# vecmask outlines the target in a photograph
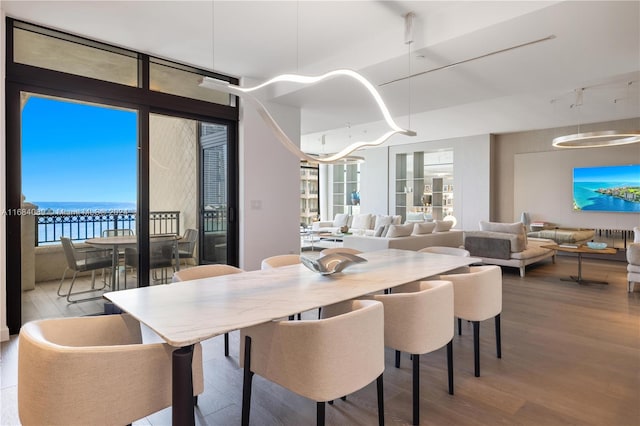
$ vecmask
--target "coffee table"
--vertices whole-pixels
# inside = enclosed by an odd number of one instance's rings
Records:
[[[578,255],[578,276],[570,276],[570,279],[560,279],[563,281],[572,281],[582,285],[583,284],[599,284],[606,285],[609,283],[604,281],[586,280],[582,278],[582,255],[586,253],[599,254],[617,254],[617,249],[608,247],[603,249],[592,249],[585,245],[576,246],[560,244],[552,244],[548,245],[542,245],[541,247],[564,252],[575,253]]]

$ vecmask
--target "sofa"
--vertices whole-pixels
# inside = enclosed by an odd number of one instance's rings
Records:
[[[375,234],[375,230],[390,224],[401,224],[402,217],[398,215],[385,215],[364,213],[352,215],[340,213],[342,214],[336,214],[333,221],[321,221],[312,223],[312,232],[317,233],[338,233],[343,226],[347,226],[350,232],[357,235],[367,235],[372,236]]]
[[[555,228],[553,229],[545,229],[529,232],[527,237],[550,239],[554,241],[558,244],[570,244],[581,245],[593,239],[595,232],[593,229],[577,228]]]
[[[555,243],[552,239],[532,238],[527,236],[526,229],[523,223],[519,222],[513,223],[504,223],[480,221],[480,231],[464,231],[464,248],[470,252],[471,256],[482,258],[482,263],[519,268],[521,278],[525,276],[525,267],[529,265],[549,258],[555,263],[556,251],[541,246]]]
[[[393,224],[385,226],[386,230],[377,229],[375,233],[380,233],[380,235],[345,235],[343,238],[343,247],[356,249],[365,252],[386,249],[397,249],[412,250],[416,251],[426,247],[437,246],[461,247],[463,243],[463,232],[459,230],[450,230],[451,222],[441,223],[445,221],[434,221],[436,222],[410,223],[401,225]]]

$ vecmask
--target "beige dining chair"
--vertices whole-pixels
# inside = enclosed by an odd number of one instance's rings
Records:
[[[174,272],[172,280],[174,282],[179,282],[226,275],[244,272],[242,269],[229,265],[221,264],[211,264],[209,265],[201,265]],[[224,333],[224,352],[225,356],[229,356],[229,333]]]
[[[57,290],[57,295],[61,297],[66,297],[67,303],[75,303],[83,301],[100,299],[103,295],[95,295],[95,292],[103,290],[107,285],[104,279],[104,271],[112,269],[113,261],[112,253],[110,250],[90,248],[77,248],[69,238],[65,237],[60,237],[67,265],[64,271]],[[91,271],[92,280],[91,289],[73,292],[73,289],[78,273]],[[95,271],[101,269],[103,272],[103,285],[97,289],[95,286]],[[68,271],[73,271],[73,275],[67,293],[61,291]],[[94,296],[82,298],[72,299],[72,296],[93,293]]]
[[[453,395],[454,391],[453,374],[453,348],[452,341],[454,333],[454,295],[453,286],[450,281],[424,281],[413,283],[413,289],[406,293],[378,294],[370,297],[384,304],[384,326],[385,346],[395,350],[395,367],[400,368],[400,352],[407,352],[412,355],[412,362],[413,424],[418,426],[420,414],[420,355],[429,353],[441,348],[446,345],[447,349],[448,380],[449,394]]]
[[[261,265],[261,270],[263,270],[280,267],[292,265],[301,263],[300,255],[295,254],[287,254],[283,255],[277,255],[266,258],[262,260]],[[301,313],[297,313],[297,317],[299,321],[301,318]],[[296,317],[293,315],[288,318],[292,320]]]
[[[300,256],[296,254],[287,254],[283,255],[277,255],[266,258],[262,260],[261,265],[262,270],[291,265],[301,263]]]
[[[320,253],[321,256],[324,256],[335,253],[344,253],[357,255],[362,253],[362,251],[355,249],[351,248],[339,247],[332,247],[334,248],[329,248],[323,249]]]
[[[461,319],[471,321],[473,325],[474,343],[474,373],[476,377],[480,376],[479,330],[481,321],[491,318],[495,319],[496,348],[497,358],[501,358],[501,341],[500,318],[502,307],[502,272],[500,267],[495,265],[470,267],[470,273],[441,275],[440,279],[452,282],[454,291],[454,313],[458,320],[458,334],[461,335]]]
[[[244,369],[242,413],[242,425],[249,425],[252,384],[252,375],[257,374],[293,392],[315,401],[317,406],[316,420],[318,425],[323,425],[325,418],[325,403],[356,391],[376,380],[377,384],[379,425],[384,425],[383,379],[384,363],[384,316],[382,303],[371,300],[353,300],[334,306],[338,315],[326,319],[297,321],[274,321],[241,330],[241,355],[240,362]]]
[[[102,425],[129,424],[172,405],[172,354],[175,348],[163,343],[146,344],[142,341],[140,324],[127,314],[51,319],[30,322],[22,326],[19,337],[18,360],[18,408],[21,425]],[[201,345],[195,344],[192,363],[194,396],[203,392],[204,387]]]
[[[442,254],[463,257],[470,257],[470,252],[464,248],[441,246],[432,246],[418,250],[419,252],[428,253]],[[459,273],[469,273],[469,266],[462,266],[446,272],[450,274]]]

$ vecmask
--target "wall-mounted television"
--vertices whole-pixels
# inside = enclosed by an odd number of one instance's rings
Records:
[[[621,212],[640,213],[640,164],[632,165],[606,166],[573,168],[573,210],[580,211]]]

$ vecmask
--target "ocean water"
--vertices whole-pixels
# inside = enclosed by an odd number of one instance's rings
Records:
[[[31,203],[37,206],[38,213],[51,213],[60,214],[64,213],[73,214],[112,214],[136,211],[136,203],[132,202],[70,202],[48,201],[36,201]]]
[[[136,212],[136,203],[126,202],[63,202],[37,201],[31,203],[38,207],[34,210],[41,215],[54,214],[64,214],[69,216],[41,216],[37,219],[41,221],[37,226],[37,245],[58,244],[61,236],[69,237],[77,242],[101,236],[105,230],[117,228],[122,229],[128,228],[136,230],[135,216],[128,215]]]
[[[584,211],[598,211],[621,212],[640,212],[640,203],[626,201],[619,198],[602,194],[596,192],[597,189],[606,188],[610,188],[633,185],[633,184],[602,182],[574,182],[574,204],[580,209]]]

